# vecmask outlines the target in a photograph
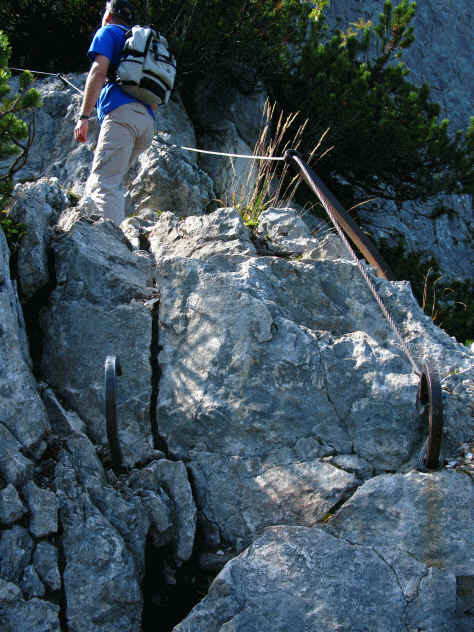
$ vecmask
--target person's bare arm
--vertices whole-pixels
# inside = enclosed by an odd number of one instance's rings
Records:
[[[108,58],[97,53],[88,75],[86,82],[83,100],[81,110],[81,114],[90,116],[99,96],[101,90],[107,78],[107,73],[110,62]],[[82,119],[77,122],[74,132],[74,135],[77,142],[86,142],[88,131],[88,119]]]

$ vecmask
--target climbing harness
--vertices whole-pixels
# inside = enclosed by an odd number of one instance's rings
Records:
[[[294,163],[299,169],[304,179],[322,204],[343,242],[356,264],[369,287],[380,308],[400,343],[415,372],[420,379],[417,398],[417,406],[421,411],[423,423],[428,425],[428,438],[424,462],[427,468],[434,469],[439,466],[439,460],[443,420],[441,387],[439,377],[430,360],[426,360],[421,371],[412,355],[398,328],[389,313],[374,285],[343,232],[343,228],[370,263],[376,267],[379,276],[388,280],[394,280],[392,273],[376,248],[360,231],[337,200],[325,186],[322,181],[302,159],[300,154],[294,150],[287,150],[285,157],[290,164]]]
[[[116,356],[107,356],[105,363],[105,409],[107,436],[111,454],[112,468],[116,473],[120,473],[122,466],[122,453],[118,433],[116,405],[116,377],[122,374],[120,362]]]

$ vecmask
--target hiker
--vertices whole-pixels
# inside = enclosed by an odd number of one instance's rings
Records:
[[[100,131],[91,171],[86,185],[85,194],[91,197],[104,217],[113,220],[118,226],[125,217],[125,204],[121,184],[129,168],[137,159],[139,155],[151,145],[154,133],[154,116],[152,106],[146,105],[124,92],[119,85],[107,80],[109,69],[118,66],[126,29],[119,26],[131,27],[134,23],[134,16],[132,7],[128,0],[109,0],[106,5],[101,27],[94,35],[88,54],[93,62],[87,78],[80,115],[75,127],[74,135],[77,142],[87,142],[89,118],[96,104]]]

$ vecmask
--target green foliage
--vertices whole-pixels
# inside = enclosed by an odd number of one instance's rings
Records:
[[[33,80],[31,73],[26,72],[21,75],[19,82],[19,93],[12,95],[9,83],[10,73],[7,69],[8,60],[11,54],[11,49],[7,36],[0,30],[0,161],[6,161],[0,168],[0,206],[4,205],[12,190],[12,177],[15,171],[21,167],[26,160],[32,139],[31,134],[31,128],[26,121],[19,117],[40,105],[40,95],[38,91],[31,87]]]
[[[18,222],[9,217],[7,210],[2,210],[0,213],[0,227],[4,233],[11,252],[14,252],[18,246],[20,240],[26,232],[26,225]]]
[[[86,70],[90,63],[86,53],[92,36],[100,24],[106,0],[15,0],[15,2],[1,2],[0,7],[0,22],[9,39],[13,49],[12,65],[41,71],[64,72],[79,70]]]
[[[439,121],[440,107],[430,100],[430,91],[427,85],[417,87],[408,81],[408,68],[398,59],[414,40],[412,22],[415,10],[415,3],[404,0],[395,8],[387,1],[376,25],[360,21],[351,25],[356,28],[345,32],[328,33],[322,17],[312,25],[310,35],[302,47],[300,56],[288,56],[285,72],[289,80],[284,81],[282,76],[271,86],[281,106],[290,107],[297,103],[301,113],[311,119],[304,141],[308,148],[329,127],[328,141],[334,148],[318,166],[318,173],[347,205],[374,196],[397,200],[424,199],[442,192],[472,192],[473,123],[465,135],[459,132],[452,138],[448,132],[448,121]]]

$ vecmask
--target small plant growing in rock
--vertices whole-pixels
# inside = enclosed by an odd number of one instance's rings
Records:
[[[16,250],[21,239],[26,232],[26,225],[16,221],[9,217],[7,209],[0,212],[0,226],[4,233],[11,252]]]

